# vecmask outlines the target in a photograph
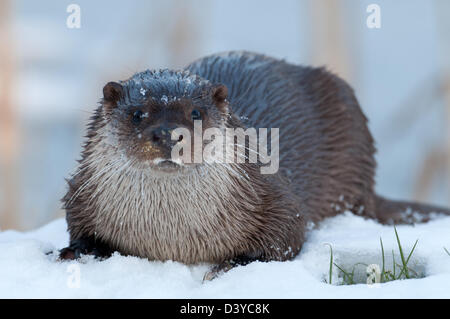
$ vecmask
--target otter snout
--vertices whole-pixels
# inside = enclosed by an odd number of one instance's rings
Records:
[[[148,139],[153,145],[167,150],[171,150],[175,144],[183,139],[182,135],[176,140],[172,140],[172,132],[178,127],[174,126],[163,125],[157,127],[149,128],[147,134]]]

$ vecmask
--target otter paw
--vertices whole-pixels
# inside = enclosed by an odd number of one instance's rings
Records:
[[[202,282],[209,281],[211,281],[216,278],[222,273],[218,272],[217,272],[213,270],[212,270],[210,271],[209,271],[204,274]]]
[[[69,247],[65,247],[67,248],[64,248],[59,251],[59,255],[58,259],[61,260],[73,260],[78,258],[80,254],[80,252],[73,249]]]
[[[211,281],[217,277],[217,273],[211,272],[213,271],[209,271],[204,274],[202,282],[209,281]]]
[[[231,261],[227,261],[213,267],[210,271],[206,272],[203,278],[203,282],[208,281],[210,281],[218,277],[222,274],[226,272],[235,267]]]
[[[211,281],[216,278],[224,272],[219,272],[212,269],[204,274],[202,282],[209,281]]]
[[[100,258],[101,259],[111,257],[112,251],[109,246],[91,237],[87,237],[71,241],[69,246],[61,250],[60,249],[59,260],[70,260],[79,259],[83,255],[92,255],[96,258]]]
[[[213,267],[209,272],[205,273],[205,274],[203,278],[203,282],[208,281],[210,281],[216,278],[222,274],[238,266],[243,266],[247,265],[252,262],[257,261],[265,261],[264,259],[256,257],[251,257],[244,255],[240,256],[238,256],[230,260],[223,262],[220,264]]]

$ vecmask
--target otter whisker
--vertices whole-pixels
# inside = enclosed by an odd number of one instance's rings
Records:
[[[75,170],[75,172],[70,176],[74,177],[80,174],[90,168],[94,167],[103,162],[107,159],[103,156],[95,160],[82,165],[82,169],[79,165]]]
[[[84,183],[83,183],[71,197],[67,202],[66,206],[68,206],[78,197],[80,193],[94,181],[101,175],[112,168],[113,164],[108,164],[98,172],[92,176]],[[117,163],[119,161],[118,159]]]
[[[116,162],[112,168],[108,173],[109,175],[106,176],[106,178],[101,179],[101,184],[97,185],[95,192],[93,193],[88,202],[88,206],[94,198],[99,194],[99,192],[103,190],[103,189],[112,178],[121,172],[120,166],[117,166],[118,162]]]
[[[118,190],[119,190],[125,174],[121,173],[129,167],[131,160],[129,160],[123,164],[116,169],[112,173],[108,178],[108,182],[107,180],[104,181],[103,186],[108,184],[109,180],[119,176],[118,180],[113,180],[117,185],[117,187],[111,190],[104,192],[106,197],[104,201],[106,205],[103,207],[98,207],[106,211],[110,210],[109,205],[113,200],[115,198],[120,195],[117,194]],[[96,221],[96,230],[97,226],[104,218],[102,214],[98,214]],[[127,200],[122,200],[121,205],[127,204]],[[115,221],[115,225],[117,226],[117,222],[122,218],[118,217]],[[122,209],[120,206],[115,209]]]

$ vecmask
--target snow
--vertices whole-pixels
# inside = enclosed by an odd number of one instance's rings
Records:
[[[365,283],[365,268],[357,276],[360,284],[348,286],[340,285],[330,285],[324,282],[328,275],[330,253],[326,243],[332,244],[335,262],[348,270],[359,261],[368,264],[381,263],[380,236],[383,240],[387,264],[392,258],[392,250],[398,251],[393,227],[380,225],[373,221],[347,213],[340,216],[325,220],[319,227],[308,232],[307,241],[301,253],[293,261],[285,262],[254,263],[233,269],[210,282],[202,283],[203,274],[209,269],[209,265],[187,266],[177,262],[149,261],[141,258],[116,255],[101,262],[85,255],[80,261],[58,262],[54,253],[45,254],[64,247],[68,241],[65,219],[59,219],[37,230],[25,233],[10,231],[0,232],[0,298],[287,298],[450,298],[450,256],[445,253],[443,246],[450,250],[450,217],[440,217],[428,223],[411,226],[398,226],[397,228],[404,250],[409,252],[417,238],[418,245],[410,262],[410,267],[425,278],[402,280],[370,286]],[[333,283],[339,283],[336,269],[333,275]]]
[[[166,104],[167,104],[169,100],[167,96],[165,95],[164,94],[161,98],[161,101]]]

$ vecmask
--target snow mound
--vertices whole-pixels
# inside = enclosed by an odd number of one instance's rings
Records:
[[[10,231],[0,232],[0,298],[450,298],[450,257],[443,248],[450,249],[450,217],[442,217],[425,224],[397,227],[403,248],[409,253],[417,238],[419,242],[410,262],[410,267],[425,278],[394,281],[377,285],[365,285],[364,268],[357,275],[361,284],[348,286],[327,284],[331,248],[325,244],[332,244],[335,262],[345,269],[351,269],[356,263],[381,264],[381,252],[379,238],[383,239],[387,268],[392,262],[392,250],[398,252],[397,244],[393,227],[381,225],[349,213],[325,220],[318,228],[310,231],[304,249],[293,261],[285,262],[253,263],[244,267],[238,267],[210,282],[202,283],[203,274],[209,269],[209,265],[187,266],[177,262],[158,262],[116,254],[103,262],[86,256],[79,261],[67,262],[57,262],[55,251],[67,245],[68,239],[65,220],[59,219],[37,230],[25,233]],[[333,271],[333,283],[339,283],[338,271]]]

